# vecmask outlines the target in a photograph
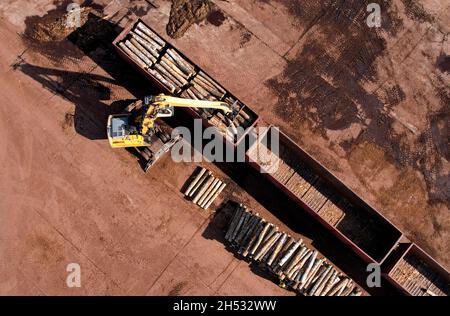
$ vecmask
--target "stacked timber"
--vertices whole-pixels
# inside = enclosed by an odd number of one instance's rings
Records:
[[[248,107],[244,106],[244,104],[238,100],[230,96],[227,96],[223,101],[230,105],[231,108],[233,109],[234,113],[237,113],[233,122],[235,126],[237,126],[241,127],[245,129],[251,126],[254,120],[253,114],[249,111]]]
[[[441,277],[424,261],[411,254],[409,254],[402,258],[390,274],[391,277],[413,296],[448,296],[450,293],[450,286],[446,280]]]
[[[139,22],[134,27],[125,38],[125,39],[118,44],[128,56],[140,66],[152,75],[164,86],[172,93],[179,91],[187,84],[190,77],[195,73],[194,66],[181,56],[172,48],[166,49],[166,42],[143,23]]]
[[[189,84],[189,88],[185,90],[186,94],[193,99],[204,100],[208,100],[212,101],[221,100],[225,96],[226,92],[224,88],[223,88],[216,82],[202,71],[200,71],[191,79]]]
[[[359,296],[363,293],[350,278],[341,273],[323,258],[319,258],[318,252],[307,247],[301,239],[297,240],[285,232],[279,231],[278,227],[267,221],[258,214],[250,211],[240,203],[236,208],[226,233],[225,238],[242,256],[248,258],[264,267],[280,280],[280,286],[290,288],[304,295],[311,296]]]
[[[199,71],[190,81],[187,89],[184,90],[181,94],[182,97],[199,100],[222,101],[228,104],[235,115],[232,124],[233,122],[234,127],[241,127],[245,129],[251,126],[255,119],[248,109],[243,103],[230,96],[228,96],[226,90],[222,87],[210,77],[202,71]],[[221,131],[226,131],[225,136],[232,140],[234,136],[230,129],[228,128],[230,124],[229,118],[225,116],[223,112],[219,110],[209,109],[194,109],[198,114],[209,120],[212,125],[217,126]]]
[[[208,209],[208,208],[226,187],[226,183],[223,182],[212,174],[212,172],[202,167],[189,185],[184,194],[189,198],[193,200],[191,201],[204,209]]]

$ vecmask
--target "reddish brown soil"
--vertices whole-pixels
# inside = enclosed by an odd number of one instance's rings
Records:
[[[202,211],[183,198],[180,191],[197,164],[176,164],[167,158],[148,174],[143,173],[135,157],[123,150],[111,150],[105,138],[105,121],[108,114],[119,111],[135,98],[158,92],[117,57],[110,44],[118,29],[139,15],[161,34],[165,34],[171,11],[171,2],[163,0],[112,1],[106,0],[85,1],[101,15],[93,14],[80,29],[70,33],[68,39],[58,35],[56,40],[40,44],[33,30],[43,21],[54,21],[65,14],[68,1],[47,1],[4,0],[0,4],[0,93],[4,105],[0,109],[0,222],[5,223],[0,235],[0,294],[35,294],[264,295],[291,295],[226,249],[222,237],[228,214]],[[171,41],[187,55],[261,115],[262,120],[280,127],[403,230],[409,238],[424,248],[446,267],[450,267],[449,159],[448,130],[449,115],[448,36],[449,8],[439,1],[383,1],[384,17],[381,30],[367,30],[364,25],[364,1],[280,1],[212,0],[215,7],[207,22],[188,29],[183,37]],[[284,229],[304,237],[342,270],[363,280],[363,265],[310,220],[304,218],[301,211],[293,208],[265,182],[255,180],[249,171],[205,164],[231,184],[214,209],[228,197],[248,204]],[[83,274],[82,289],[68,289],[65,283],[67,263],[79,262]]]

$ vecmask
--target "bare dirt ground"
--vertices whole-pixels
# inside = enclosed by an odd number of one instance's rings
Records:
[[[124,150],[112,151],[105,139],[105,121],[108,114],[116,112],[134,98],[157,92],[114,54],[109,44],[119,29],[138,15],[162,34],[166,34],[173,3],[161,0],[102,0],[84,1],[83,28],[74,30],[60,29],[60,23],[69,1],[48,0],[37,2],[5,0],[0,3],[0,62],[0,93],[4,105],[0,109],[0,215],[3,226],[0,235],[0,294],[54,294],[291,295],[227,250],[221,237],[226,218],[202,211],[183,198],[180,190],[197,164],[176,164],[167,158],[145,175],[134,157]],[[382,1],[382,29],[367,29],[364,1],[278,1],[218,0],[210,2],[210,15],[183,27],[178,39],[168,39],[260,114],[265,121],[279,126],[391,220],[446,267],[450,268],[449,159],[449,87],[448,5],[441,1]],[[355,273],[358,261],[348,264],[341,259],[351,255],[327,236],[318,235],[313,223],[296,219],[289,205],[273,205],[260,183],[255,183],[250,170],[205,164],[230,183],[229,189],[215,205],[215,210],[228,198],[243,201],[294,234],[303,236],[347,273]],[[71,261],[82,265],[82,289],[68,289],[65,283],[66,267]]]

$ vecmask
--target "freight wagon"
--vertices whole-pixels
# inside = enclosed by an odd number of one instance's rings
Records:
[[[419,296],[448,296],[450,293],[450,273],[418,246],[414,243],[400,244],[400,255],[392,262],[386,263],[382,268],[385,278],[406,295]]]
[[[273,183],[298,203],[301,208],[305,210],[320,222],[333,234],[349,246],[364,260],[368,263],[382,263],[396,246],[402,236],[401,232],[378,212],[346,186],[321,164],[314,159],[282,132],[278,130],[279,140],[279,154],[270,153],[273,132],[269,129],[265,135],[260,136],[259,141],[254,142],[247,151],[246,156],[248,162],[263,174]]]

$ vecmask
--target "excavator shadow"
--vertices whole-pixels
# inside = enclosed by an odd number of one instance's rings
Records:
[[[108,102],[111,98],[111,92],[108,85],[113,84],[115,81],[107,77],[93,74],[67,71],[63,70],[46,68],[26,63],[22,63],[19,68],[22,72],[42,84],[43,87],[62,97],[75,105],[74,111],[65,114],[65,124],[72,125],[77,133],[91,140],[102,139],[106,139],[106,124],[108,113],[116,113],[135,100],[120,100]]]
[[[28,63],[26,58],[14,67],[41,84],[45,88],[69,101],[75,105],[74,111],[66,114],[65,121],[68,125],[72,125],[77,133],[91,140],[106,139],[106,128],[107,118],[110,114],[122,112],[129,104],[142,97],[149,94],[158,94],[159,90],[145,80],[127,64],[116,55],[112,41],[121,30],[118,26],[95,15],[90,14],[85,24],[70,34],[63,40],[65,45],[59,45],[65,49],[55,50],[52,60],[77,60],[81,65],[86,57],[94,62],[94,68],[86,72],[44,67],[40,65]]]

